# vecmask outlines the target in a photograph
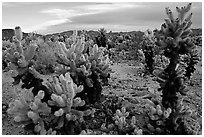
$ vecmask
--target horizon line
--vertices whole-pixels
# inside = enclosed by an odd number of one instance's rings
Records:
[[[55,34],[59,33],[59,34],[64,32],[76,30],[79,31],[85,30],[86,31],[97,31],[102,28],[98,28],[100,29],[95,30],[97,29],[90,29],[92,30],[88,29],[87,30],[85,29],[79,29],[65,30],[60,32],[56,32],[50,33],[42,34],[36,31],[28,32],[21,31],[24,33],[28,33],[37,32],[36,34],[44,35],[48,35]],[[109,32],[106,33],[110,33],[110,31],[111,31],[114,32],[127,32],[138,31],[145,32],[142,30],[138,30],[124,31],[118,31],[107,30],[104,28],[106,31],[109,31]],[[190,28],[193,29],[202,29],[202,27],[198,27],[196,28]],[[7,28],[2,28],[2,30],[7,29],[13,30],[15,29]],[[158,29],[156,28],[152,30]]]

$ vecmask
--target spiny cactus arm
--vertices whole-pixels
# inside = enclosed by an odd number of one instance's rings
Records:
[[[128,117],[129,116],[129,112],[126,112],[126,108],[124,107],[122,107],[121,110],[117,109],[115,115],[121,117]]]
[[[81,111],[75,109],[71,109],[70,111],[65,112],[66,116],[66,119],[69,121],[73,121],[78,120],[83,121],[83,117],[86,116],[90,115],[92,112],[92,111],[88,109],[89,110]]]
[[[89,58],[90,62],[92,62],[93,60],[97,60],[96,61],[102,56],[103,52],[103,50],[98,47],[99,46],[95,44],[92,49],[92,52],[90,53],[91,55]]]
[[[181,118],[185,118],[183,117],[187,118],[191,118],[192,113],[193,113],[192,109],[188,106],[184,106],[183,103],[183,99],[179,99],[181,100],[178,100],[178,104],[176,110],[175,108],[174,114],[173,112],[171,118],[174,125],[174,130],[176,131],[180,124],[179,123],[178,119]]]
[[[28,68],[28,72],[32,74],[35,78],[42,79],[43,79],[43,76],[33,67],[35,66],[32,66]]]
[[[41,135],[45,135],[46,131],[44,126],[44,122],[43,121],[39,121],[38,124],[37,122],[34,128],[34,130],[35,132],[40,134]]]
[[[13,65],[15,64],[10,62],[8,65],[9,69],[9,72],[12,78],[13,76],[14,80],[13,84],[15,85],[19,83],[23,74],[25,74],[27,72],[27,68],[20,68],[16,65]]]
[[[17,52],[20,52],[18,53],[23,54],[23,49],[21,43],[22,42],[15,37],[17,36],[13,36],[13,41],[16,47]]]
[[[84,43],[81,42],[79,46],[77,48],[76,46],[75,52],[77,55],[82,54],[82,53],[84,50],[84,45],[85,47]]]
[[[16,38],[20,41],[22,40],[23,36],[22,30],[21,30],[20,26],[16,26],[15,29],[14,33],[15,33]]]
[[[73,109],[75,107],[80,107],[85,105],[85,101],[84,100],[80,100],[82,99],[78,97],[74,99],[73,100],[73,107],[72,105]]]
[[[178,13],[178,17],[181,21],[181,23],[184,19],[185,14],[189,11],[190,11],[192,3],[190,3],[185,7],[186,6],[179,8],[180,7],[176,7],[176,9]]]
[[[65,44],[63,42],[59,42],[58,41],[57,46],[61,46],[60,47],[64,53],[64,54],[68,55],[69,54],[69,50],[67,49]]]
[[[200,58],[197,50],[195,49],[193,50],[192,51],[189,55],[190,57],[190,59],[187,63],[187,65],[185,75],[189,80],[191,76],[196,69],[195,66],[200,60]]]
[[[55,54],[57,58],[57,62],[60,64],[65,65],[63,66],[68,66],[69,68],[71,61],[68,59],[67,59],[65,55],[61,54],[60,55],[56,54]]]
[[[40,115],[49,115],[51,113],[51,109],[47,104],[46,102],[41,103],[43,102],[41,101],[44,97],[45,96],[45,92],[41,90],[40,90],[36,96],[35,95],[34,101],[34,105],[33,103],[34,107],[34,108],[31,109],[34,110],[38,113],[43,113]],[[37,106],[37,110],[35,106],[35,104]]]
[[[8,52],[6,53],[5,57],[8,61],[10,61],[11,63],[16,63],[17,66],[17,63],[16,62],[18,61],[18,58],[16,57],[16,54],[18,54],[18,52],[15,53],[10,53]],[[15,55],[14,54],[15,54]],[[19,56],[18,57],[19,57]]]

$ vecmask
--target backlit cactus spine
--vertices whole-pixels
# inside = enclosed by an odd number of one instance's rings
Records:
[[[192,52],[195,48],[195,46],[189,36],[191,32],[191,31],[190,27],[192,23],[191,21],[192,13],[190,13],[185,19],[185,15],[190,11],[192,4],[190,3],[185,7],[176,7],[178,14],[178,18],[174,19],[172,11],[168,8],[166,8],[166,13],[169,19],[165,19],[165,23],[161,26],[161,31],[155,30],[155,36],[157,39],[157,43],[160,48],[160,49],[164,50],[164,54],[170,61],[169,65],[164,70],[158,77],[158,81],[160,84],[160,89],[163,93],[162,98],[162,106],[167,109],[167,108],[171,108],[172,112],[169,119],[170,119],[171,123],[169,127],[172,133],[176,133],[178,130],[174,128],[178,126],[181,122],[175,124],[174,119],[174,115],[177,111],[178,103],[178,98],[177,94],[180,93],[181,95],[185,95],[188,91],[185,85],[184,80],[184,71],[186,70],[179,69],[180,59],[180,55],[184,55]]]

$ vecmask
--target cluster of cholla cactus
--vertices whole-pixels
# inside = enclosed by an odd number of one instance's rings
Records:
[[[54,77],[53,83],[48,83],[51,90],[49,91],[52,92],[51,96],[51,100],[47,101],[50,106],[54,106],[60,108],[56,111],[54,111],[54,115],[57,117],[60,117],[65,118],[69,121],[81,120],[82,122],[84,114],[85,115],[88,115],[90,112],[90,110],[85,111],[85,112],[77,110],[75,109],[78,107],[84,106],[86,102],[79,97],[76,97],[77,93],[79,93],[84,90],[82,85],[77,87],[77,85],[75,84],[70,76],[70,74],[71,73],[67,72],[64,77],[62,73],[59,77],[60,78]],[[63,122],[64,122],[64,120],[60,120]],[[65,117],[62,117],[63,116]]]
[[[172,112],[170,116],[172,126],[176,127],[180,124],[181,125],[181,121],[177,123],[173,122],[173,117],[176,112],[177,108],[179,104],[178,98],[178,94],[185,95],[186,95],[187,91],[188,91],[185,85],[184,80],[184,69],[179,69],[180,60],[180,56],[183,55],[187,54],[192,53],[195,48],[195,46],[189,36],[191,32],[191,31],[190,27],[192,23],[191,21],[192,13],[190,13],[185,19],[185,15],[190,11],[192,3],[189,3],[185,8],[185,6],[180,8],[176,7],[178,14],[178,18],[175,19],[172,12],[169,8],[166,8],[166,13],[169,19],[165,19],[165,23],[161,25],[161,30],[155,30],[155,36],[157,40],[157,43],[160,49],[163,50],[164,54],[167,58],[169,58],[170,63],[158,77],[158,81],[160,84],[160,89],[158,89],[162,91],[162,105],[165,109],[170,108],[171,108]],[[173,133],[177,133],[176,129],[172,127],[171,132]]]
[[[149,134],[168,134],[166,130],[167,129],[169,129],[165,127],[167,126],[166,124],[169,117],[172,111],[171,108],[166,108],[168,109],[163,108],[162,106],[158,104],[159,105],[155,105],[149,106],[148,116],[149,118],[150,119],[148,125],[147,123],[147,127]]]
[[[109,76],[110,71],[109,66],[109,59],[107,55],[103,57],[103,54],[104,48],[97,45],[90,46],[88,54],[84,52],[85,46],[85,41],[84,36],[79,37],[75,35],[75,39],[76,39],[69,49],[67,48],[65,44],[61,42],[59,42],[59,46],[60,48],[58,52],[57,54],[56,52],[57,62],[62,65],[57,68],[57,72],[62,73],[66,72],[70,72],[70,74],[74,81],[77,85],[83,84],[85,89],[81,92],[80,97],[90,103],[94,103],[95,101],[100,99],[100,96],[102,88],[101,86],[100,79],[107,79]]]
[[[78,37],[76,30],[70,38],[65,38],[63,42],[60,42],[59,38],[55,38],[53,41],[45,38],[36,37],[22,40],[22,32],[20,27],[15,27],[15,36],[13,37],[13,41],[8,48],[5,49],[5,57],[9,62],[8,66],[11,75],[14,79],[14,85],[19,84],[22,80],[22,96],[11,104],[8,110],[8,113],[14,116],[14,120],[17,122],[34,123],[34,132],[41,134],[55,134],[62,130],[66,130],[66,134],[74,134],[73,127],[82,122],[83,122],[83,117],[95,113],[86,108],[88,103],[93,103],[100,100],[102,89],[101,80],[109,76],[109,60],[108,56],[103,55],[104,47],[99,48],[97,45],[90,45],[91,43],[86,44],[84,35]],[[53,80],[47,82],[43,77],[45,73],[41,72],[40,67],[48,66],[49,63],[53,65],[54,69],[54,75]],[[65,128],[69,125],[73,125],[67,129]],[[88,48],[84,47],[88,45]]]
[[[149,134],[167,135],[172,134],[172,130],[174,134],[188,134],[188,133],[192,134],[197,134],[199,129],[189,130],[194,128],[191,128],[193,127],[186,129],[188,128],[183,128],[188,125],[185,123],[184,118],[190,118],[193,112],[189,106],[184,106],[183,102],[183,98],[180,96],[178,100],[178,103],[176,107],[173,111],[171,107],[170,107],[167,108],[163,107],[163,105],[159,103],[161,101],[157,101],[157,103],[151,101],[147,104],[146,105],[147,111],[147,115],[149,118],[149,123],[146,125],[147,131],[146,133]]]
[[[142,128],[141,130],[136,124],[136,117],[134,116],[130,117],[132,118],[128,118],[129,116],[129,112],[127,112],[125,107],[122,107],[121,110],[117,109],[115,115],[113,119],[115,120],[115,124],[116,124],[118,129],[117,129],[120,135],[121,134],[126,134],[130,132],[133,132],[130,134],[141,135],[143,134]]]
[[[8,113],[14,116],[14,121],[20,123],[28,124],[29,123],[35,124],[34,131],[39,134],[56,134],[59,130],[63,128],[67,129],[68,134],[74,134],[66,126],[70,124],[72,124],[76,121],[83,122],[83,117],[92,114],[92,110],[88,109],[84,110],[79,110],[81,106],[85,106],[85,101],[80,98],[81,97],[76,97],[77,93],[81,92],[83,90],[83,86],[77,86],[73,81],[68,72],[64,75],[60,75],[59,78],[53,76],[53,80],[46,83],[48,88],[51,93],[50,99],[46,101],[43,101],[45,94],[41,89],[35,97],[30,90],[23,90],[22,95],[18,99],[11,103],[9,105]]]

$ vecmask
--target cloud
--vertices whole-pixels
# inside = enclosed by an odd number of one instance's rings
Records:
[[[140,7],[143,5],[138,5],[134,3],[91,3],[86,5],[74,6],[68,8],[70,9],[60,8],[51,8],[40,11],[40,13],[46,14],[55,18],[54,22],[58,20],[62,20],[62,22],[57,22],[59,23],[54,24],[56,28],[56,25],[60,26],[64,25],[65,26],[70,26],[74,18],[76,18],[76,17],[84,19],[84,17],[86,18],[88,16],[96,16],[96,17],[101,14],[108,14],[112,12],[115,12],[123,10],[131,9],[136,7]],[[48,23],[43,23],[40,27],[36,27],[37,28],[41,28],[41,30],[39,29],[42,33],[42,29],[43,28],[43,31],[45,27],[48,28],[52,28],[53,26],[52,24]],[[92,22],[95,23],[95,26],[103,26],[101,25],[96,25],[96,22]],[[90,25],[86,23],[89,26],[85,27],[89,29]],[[73,22],[79,25],[80,22],[76,23],[77,22]],[[87,19],[83,20],[85,21]],[[73,23],[72,25],[74,26]],[[90,24],[92,24],[91,22]],[[41,26],[44,26],[42,27]]]
[[[101,13],[105,13],[116,10],[123,8],[132,8],[136,6],[132,4],[123,3],[119,3],[109,4],[105,3],[105,4],[86,5],[76,6],[70,7],[70,9],[64,9],[56,8],[44,10],[41,11],[41,13],[49,14],[50,16],[54,16],[61,19],[63,18],[70,19],[73,17],[88,15],[92,15]]]
[[[167,16],[164,9],[168,4],[165,5],[165,3],[161,3],[161,5],[153,3],[146,3],[144,4],[140,3],[140,6],[136,6],[135,8],[128,8],[124,10],[111,11],[107,13],[102,13],[91,15],[86,15],[78,17],[73,17],[72,19],[72,23],[79,24],[103,24],[122,25],[126,25],[135,26],[133,25],[140,26],[147,26],[156,28],[160,27],[161,24],[164,23],[164,19],[168,17]],[[192,8],[193,16],[193,20],[192,18],[193,24],[194,22],[193,27],[196,27],[201,26],[201,20],[202,14],[200,8]],[[170,5],[175,17],[177,16],[176,9],[175,11],[175,6],[179,5],[183,5],[179,3],[172,3],[174,4],[170,4]]]
[[[44,33],[60,32],[68,30],[79,29],[92,29],[96,30],[103,27],[108,30],[118,31],[133,30],[141,30],[149,28],[160,28],[161,25],[167,17],[165,13],[165,7],[170,7],[176,18],[177,14],[175,8],[177,6],[184,6],[188,3],[178,2],[158,2],[160,3],[152,2],[146,2],[112,3],[76,2],[28,2],[30,3],[20,2],[17,3],[13,2],[2,2],[3,26],[4,28],[12,26],[19,24],[28,32],[32,31],[36,31]],[[194,2],[191,11],[193,15],[192,21],[193,23],[192,27],[197,28],[202,27],[202,3]]]
[[[31,27],[30,27],[26,29],[23,30],[26,32],[39,31],[43,31],[48,29],[48,27],[58,25],[66,22],[70,22],[69,21],[68,19],[58,19],[56,20],[51,20],[38,25]]]
[[[129,9],[135,7],[136,7],[136,5],[127,3],[91,3],[87,5],[73,6],[68,8],[70,9],[60,8],[54,8],[44,9],[39,12],[45,14],[54,18],[54,19],[28,29],[31,30],[36,30],[42,32],[46,29],[49,28],[51,28],[57,25],[59,26],[63,24],[68,25],[71,23],[73,18],[76,17],[81,17],[91,15],[96,15],[103,13],[108,13],[112,11],[115,11],[123,9]]]

